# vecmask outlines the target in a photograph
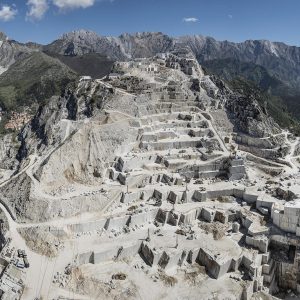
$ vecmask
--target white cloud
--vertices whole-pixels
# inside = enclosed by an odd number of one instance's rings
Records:
[[[228,18],[232,19],[233,17],[234,16],[230,14],[229,13]]]
[[[29,10],[26,15],[26,18],[29,20],[41,20],[45,14],[49,7],[48,5],[48,1],[46,0],[28,0],[27,4],[29,8]]]
[[[185,17],[187,18],[183,18],[183,22],[192,23],[198,22],[199,21],[198,18],[192,17]]]
[[[96,0],[28,0],[27,3],[29,9],[26,15],[26,19],[29,20],[41,20],[49,8],[50,3],[54,5],[59,8],[60,11],[64,11],[72,9],[81,8],[86,8],[94,5]]]
[[[1,9],[0,10],[0,20],[6,22],[14,19],[17,13],[17,10],[12,6],[6,5],[2,5]]]
[[[95,1],[96,0],[53,0],[53,4],[59,8],[60,10],[64,10],[80,8],[86,8],[94,5]]]

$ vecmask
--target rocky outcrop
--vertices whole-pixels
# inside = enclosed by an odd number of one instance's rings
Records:
[[[80,121],[93,116],[102,109],[104,103],[112,97],[113,93],[111,90],[103,88],[96,84],[92,86],[88,83],[84,83],[79,85],[78,89],[68,89],[60,96],[53,96],[49,101],[47,105],[40,106],[32,120],[22,130],[19,136],[19,139],[21,143],[17,158],[21,161],[29,155],[37,151],[42,154],[44,152],[59,146],[67,137],[75,132],[78,124],[71,121]]]
[[[4,185],[0,187],[1,201],[6,207],[14,219],[24,219],[29,215],[32,210],[30,203],[31,180],[29,176],[24,172],[23,172],[16,177],[14,177],[8,182]]]
[[[243,132],[252,136],[261,138],[270,136],[270,134],[275,134],[280,132],[279,126],[275,123],[273,119],[265,113],[256,100],[253,96],[248,97],[237,93],[232,93],[229,97],[226,102],[226,106],[230,115],[230,117],[235,124],[238,130]]]
[[[279,187],[275,190],[275,196],[279,198],[280,199],[286,200],[287,201],[291,201],[297,199],[297,197],[293,192],[289,190],[285,190]]]
[[[0,137],[0,169],[13,169],[16,167],[17,163],[16,157],[19,146],[20,146],[15,135],[11,134],[7,134]]]

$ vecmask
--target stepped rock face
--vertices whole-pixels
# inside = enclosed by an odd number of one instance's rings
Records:
[[[263,289],[271,294],[269,282],[273,281],[282,287],[297,290],[298,254],[292,245],[299,245],[299,204],[297,183],[300,163],[295,154],[299,149],[299,140],[286,130],[282,130],[268,114],[266,107],[258,103],[260,94],[248,89],[232,89],[215,75],[207,75],[189,46],[181,44],[172,45],[160,34],[142,34],[134,36],[124,36],[113,43],[124,43],[116,55],[123,55],[124,61],[116,61],[109,75],[100,79],[93,79],[89,76],[80,77],[65,86],[61,93],[42,99],[36,113],[18,134],[0,136],[0,204],[10,228],[11,242],[14,247],[26,251],[25,268],[21,265],[20,251],[11,255],[27,277],[20,281],[22,298],[31,299],[36,298],[35,279],[45,273],[38,297],[55,299],[69,291],[78,294],[78,298],[148,298],[150,287],[156,294],[150,298],[175,299],[180,294],[180,298],[207,299],[218,296],[230,299],[250,298],[252,294]],[[90,47],[85,49],[80,36],[73,32],[74,48],[67,46],[68,56],[95,50],[102,45],[94,34],[87,33]],[[42,69],[34,58],[46,63],[46,70],[55,60],[59,71],[61,63],[41,52],[28,56],[34,69]],[[7,72],[20,82],[24,75],[16,66],[22,66],[22,61],[14,64]],[[173,47],[173,51],[146,58],[128,59],[132,55],[146,55]],[[288,265],[289,273],[273,276],[283,267]],[[46,261],[41,255],[57,257]],[[279,252],[289,253],[290,258],[283,257]],[[285,252],[278,246],[276,240],[285,247]]]
[[[135,174],[128,184],[143,186],[150,179],[148,174],[154,163],[160,164],[166,168],[175,168],[181,176],[193,177],[202,172],[201,168],[185,161],[181,156],[180,151],[188,151],[187,157],[198,156],[191,149],[202,149],[199,153],[216,151],[216,157],[223,153],[220,157],[221,161],[215,164],[220,170],[211,170],[208,166],[208,175],[200,176],[214,176],[228,172],[227,160],[225,155],[228,151],[219,135],[214,127],[210,111],[221,110],[226,112],[225,119],[241,134],[251,136],[254,140],[262,137],[268,139],[270,135],[278,133],[279,129],[273,120],[259,106],[256,100],[231,91],[222,81],[215,77],[206,75],[189,49],[177,49],[162,62],[159,58],[145,59],[141,65],[139,60],[115,63],[114,70],[124,74],[115,79],[81,81],[74,86],[69,88],[60,96],[53,96],[47,104],[40,106],[35,116],[23,129],[19,136],[20,146],[18,151],[19,169],[20,175],[0,188],[6,195],[7,203],[13,202],[13,194],[6,192],[13,189],[19,181],[27,192],[24,204],[12,207],[15,214],[23,219],[48,218],[57,215],[72,215],[80,208],[75,205],[73,210],[68,210],[63,202],[53,210],[57,195],[68,195],[69,186],[74,187],[74,195],[68,198],[70,202],[83,196],[79,189],[85,186],[95,186],[106,183],[108,179],[119,180],[123,184],[127,184],[127,173],[133,168],[146,168],[143,172]],[[45,210],[46,214],[42,213],[38,216],[27,207],[35,202],[40,211]],[[178,157],[162,158],[168,149],[176,149]],[[168,173],[159,175],[162,181],[171,183],[172,176]],[[239,170],[237,177],[242,175],[243,166],[233,167]],[[91,210],[87,200],[84,210]],[[162,152],[162,157],[156,159],[157,153]],[[119,157],[129,161],[123,163]],[[111,169],[118,161],[118,167]]]

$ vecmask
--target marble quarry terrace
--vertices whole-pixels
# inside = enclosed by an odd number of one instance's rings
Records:
[[[93,79],[88,76],[81,77],[73,90],[69,89],[60,97],[54,96],[22,131],[23,156],[16,171],[3,170],[0,184],[2,219],[1,235],[0,282],[1,299],[218,299],[299,299],[300,291],[300,177],[300,141],[293,134],[280,128],[260,105],[254,100],[232,91],[217,77],[206,75],[194,57],[185,48],[169,53],[163,53],[151,58],[115,63],[110,75],[100,79]],[[35,124],[39,124],[44,130],[37,133]]]

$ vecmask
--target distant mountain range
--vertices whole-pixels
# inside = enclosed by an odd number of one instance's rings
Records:
[[[248,41],[241,43],[234,43],[226,41],[217,41],[210,37],[198,36],[185,36],[174,38],[161,33],[149,33],[123,34],[117,38],[100,36],[95,33],[88,31],[81,30],[65,34],[60,38],[42,49],[52,52],[71,55],[74,54],[81,55],[93,52],[100,53],[108,56],[115,60],[124,60],[132,58],[145,57],[152,56],[160,52],[165,52],[170,51],[179,44],[188,45],[201,64],[208,61],[219,59],[234,59],[243,62],[249,62],[264,67],[273,76],[287,84],[294,86],[300,87],[300,48],[286,45],[283,43],[274,43],[266,40]]]
[[[59,38],[50,44],[45,46],[33,43],[22,44],[15,41],[8,40],[5,34],[1,33],[0,36],[1,45],[0,50],[0,66],[6,68],[26,54],[35,51],[44,51],[64,55],[83,55],[93,53],[99,53],[111,58],[113,60],[125,60],[133,58],[152,56],[160,52],[165,52],[170,51],[179,44],[183,44],[189,46],[201,64],[208,61],[222,59],[234,59],[243,62],[249,62],[264,67],[271,75],[287,84],[300,88],[300,47],[291,46],[278,42],[272,42],[265,40],[250,40],[240,43],[236,43],[225,41],[217,41],[210,37],[205,37],[200,35],[192,36],[184,36],[176,38],[171,37],[162,33],[149,33],[123,34],[118,37],[107,37],[98,35],[90,31],[80,30],[64,34]]]
[[[72,79],[71,72],[80,75],[91,75],[95,77],[100,77],[108,73],[114,60],[129,60],[133,58],[149,57],[159,53],[171,51],[181,45],[188,46],[207,72],[218,75],[228,83],[235,87],[237,81],[244,80],[256,86],[269,96],[268,100],[271,105],[275,104],[277,111],[283,111],[287,114],[295,117],[300,120],[300,47],[290,46],[283,43],[264,40],[250,40],[240,43],[235,43],[227,41],[217,41],[212,38],[199,35],[193,36],[171,37],[162,33],[150,33],[123,34],[118,37],[108,37],[102,36],[90,31],[80,30],[67,33],[48,45],[41,45],[33,43],[24,44],[9,40],[4,34],[0,34],[0,72],[15,67],[16,63],[37,52],[42,52],[49,58],[48,62],[61,61],[61,66],[65,69],[62,73],[65,82]],[[24,64],[29,76],[32,63],[32,59],[27,59]],[[1,97],[2,79],[5,73],[0,78],[0,106],[3,101]],[[24,90],[27,97],[27,90],[32,87],[26,86]],[[38,56],[40,60],[46,56]]]

